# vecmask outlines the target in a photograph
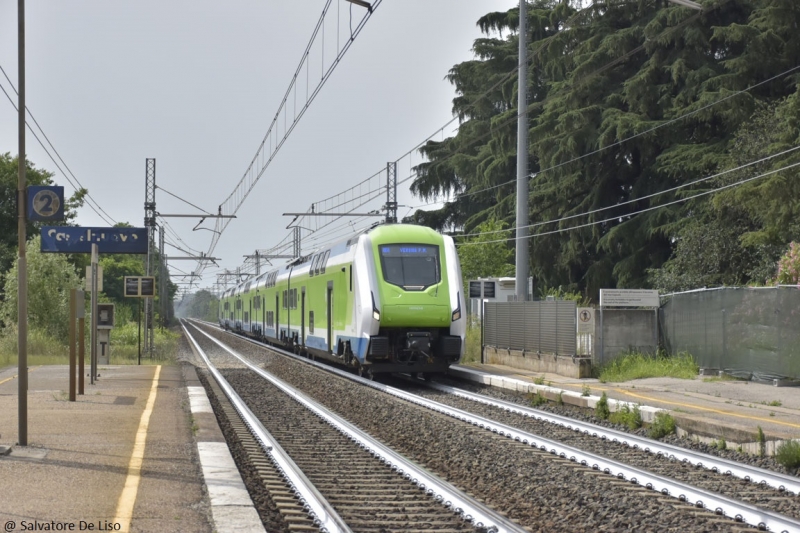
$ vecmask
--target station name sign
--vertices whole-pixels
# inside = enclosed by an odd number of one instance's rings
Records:
[[[660,302],[658,290],[628,289],[600,289],[600,307],[645,307],[656,308],[660,307]]]
[[[91,253],[91,244],[97,244],[99,253],[110,254],[147,254],[147,228],[113,228],[54,226],[46,226],[41,228],[41,253]]]

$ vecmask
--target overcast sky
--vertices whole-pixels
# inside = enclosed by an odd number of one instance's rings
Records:
[[[114,220],[143,226],[145,158],[157,158],[157,185],[213,213],[244,174],[272,120],[326,1],[322,0],[234,0],[225,2],[202,0],[29,0],[26,4],[27,106],[79,181]],[[480,34],[475,22],[482,15],[516,6],[516,0],[383,0],[359,36],[220,239],[214,253],[222,268],[236,269],[245,254],[274,246],[288,234],[286,211],[306,211],[310,204],[355,185],[411,149],[450,119],[454,90],[444,77],[454,64],[472,58],[471,45]],[[17,0],[0,0],[0,65],[17,85]],[[17,114],[0,91],[0,153],[17,154]],[[187,246],[207,251],[213,233],[191,230],[198,220],[170,218],[169,223]],[[69,196],[74,190],[30,133],[26,153],[35,166],[56,172],[55,180]],[[335,37],[337,8],[340,29],[349,26],[350,3],[334,0],[326,37],[329,47]],[[192,213],[196,210],[158,190],[156,198],[159,213]],[[79,211],[78,224],[85,226],[108,226],[86,206]],[[423,203],[408,193],[408,181],[398,192],[400,205],[412,206]],[[172,274],[195,269],[193,261],[170,262]],[[415,159],[400,161],[397,178],[404,179]],[[211,265],[200,285],[211,287],[218,269]],[[364,9],[353,6],[354,26]],[[0,85],[10,92],[10,85],[0,73]],[[167,255],[186,255],[167,245]],[[382,199],[365,208],[380,208]],[[409,213],[408,207],[398,210],[400,217]]]

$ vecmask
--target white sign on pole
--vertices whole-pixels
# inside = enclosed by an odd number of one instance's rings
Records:
[[[660,307],[660,302],[658,290],[628,289],[600,289],[600,307],[647,307],[656,308]]]
[[[87,265],[85,278],[86,284],[86,292],[92,293],[92,267]],[[98,286],[98,292],[103,292],[103,271],[102,267],[98,263],[97,267],[98,277],[97,288]]]
[[[586,334],[595,334],[595,328],[594,309],[589,307],[577,307],[577,334],[581,335]]]

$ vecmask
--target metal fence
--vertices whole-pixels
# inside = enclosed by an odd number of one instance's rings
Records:
[[[527,352],[560,355],[576,355],[576,302],[557,300],[551,301],[502,302],[485,302],[483,326],[484,345],[513,350],[523,350]]]
[[[701,367],[720,369],[737,377],[763,379],[800,378],[800,287],[785,287],[773,288],[726,288],[678,293],[663,297],[659,319],[663,346],[671,353],[688,352],[696,358]]]

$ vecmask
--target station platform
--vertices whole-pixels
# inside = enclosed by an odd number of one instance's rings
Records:
[[[477,382],[527,393],[540,392],[551,400],[561,394],[563,402],[592,409],[605,391],[612,413],[623,404],[639,406],[645,423],[653,420],[656,411],[668,411],[676,421],[679,436],[687,436],[708,443],[724,438],[728,447],[739,447],[749,453],[759,453],[758,428],[762,429],[766,442],[766,453],[771,456],[779,444],[790,439],[800,439],[800,387],[786,387],[747,381],[726,380],[717,376],[698,376],[693,379],[659,378],[638,379],[622,383],[601,383],[598,379],[565,377],[557,374],[532,372],[501,365],[452,365],[448,373]]]
[[[6,532],[31,530],[157,532],[265,531],[234,464],[193,365],[175,364],[167,366],[101,366],[95,385],[85,376],[85,395],[78,395],[75,402],[68,401],[68,367],[64,365],[29,367],[27,446],[18,446],[18,384],[16,367],[0,369],[0,519]]]

